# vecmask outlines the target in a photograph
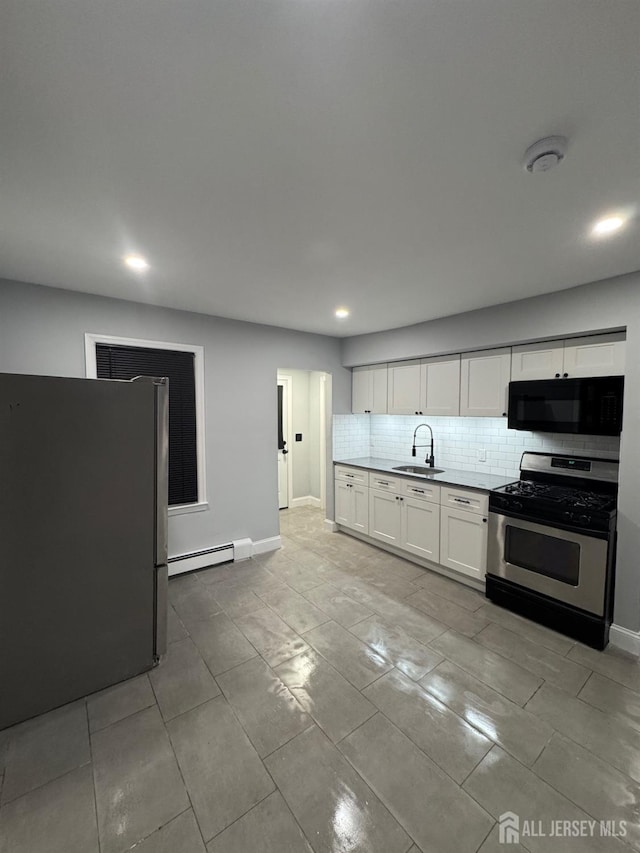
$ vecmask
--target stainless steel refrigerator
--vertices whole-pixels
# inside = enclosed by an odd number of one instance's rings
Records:
[[[166,647],[167,592],[168,380],[147,378],[124,381],[0,374],[0,729],[151,669]]]

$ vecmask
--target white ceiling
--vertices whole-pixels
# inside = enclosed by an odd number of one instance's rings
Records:
[[[183,309],[337,335],[378,330],[576,285],[640,268],[640,240],[636,223],[614,238],[596,243],[585,237],[593,220],[609,210],[639,205],[639,76],[640,4],[635,0],[161,0],[3,0],[0,226],[0,276]],[[565,133],[571,142],[566,160],[553,172],[531,176],[520,165],[524,150],[539,136]],[[131,250],[145,254],[153,268],[142,278],[123,269],[120,257]],[[350,319],[338,322],[332,312],[343,303],[353,310]]]

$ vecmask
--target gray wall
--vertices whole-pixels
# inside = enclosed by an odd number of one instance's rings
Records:
[[[522,342],[626,328],[627,342],[624,423],[621,443],[616,592],[614,622],[637,632],[640,627],[640,272],[606,281],[432,321],[391,331],[359,336],[343,340],[343,364],[351,366],[444,353],[467,351]]]
[[[337,413],[350,411],[350,373],[341,366],[339,340],[332,338],[160,308],[21,283],[0,281],[0,371],[78,377],[85,376],[84,332],[91,332],[126,337],[197,344],[205,348],[206,448],[208,510],[170,518],[170,555],[180,554],[245,537],[257,540],[278,535],[276,428],[276,376],[278,367],[290,364],[302,369],[325,371],[333,375],[333,409]],[[332,494],[326,517],[333,517]]]
[[[624,328],[629,322],[629,311],[640,303],[640,296],[637,292],[640,273],[630,275],[528,299],[516,301],[388,331],[342,339],[342,363],[348,367],[432,355],[462,352],[545,339]]]
[[[321,450],[320,439],[321,424],[320,420],[321,412],[320,394],[324,392],[324,386],[319,372],[311,372],[309,379],[309,430],[308,434],[309,446],[309,493],[312,497],[321,498],[321,479],[320,475],[321,463]]]

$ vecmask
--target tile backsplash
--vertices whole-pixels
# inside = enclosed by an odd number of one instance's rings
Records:
[[[618,459],[620,443],[619,437],[608,437],[525,432],[508,429],[505,418],[456,418],[385,415],[335,415],[333,419],[333,451],[335,460],[370,456],[407,462],[412,462],[411,449],[414,430],[418,424],[428,422],[433,430],[436,466],[460,470],[487,472],[492,474],[518,477],[521,455],[525,450],[599,456]],[[429,443],[429,431],[423,427],[418,434],[417,443],[421,445]],[[430,448],[422,447],[417,450],[417,460],[423,462]],[[486,461],[480,461],[483,454]]]

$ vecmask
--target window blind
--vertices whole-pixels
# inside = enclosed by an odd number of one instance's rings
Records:
[[[194,353],[170,350],[114,345],[96,344],[97,377],[111,379],[131,379],[137,376],[169,377],[169,506],[195,503],[198,499],[196,427],[196,405],[194,359]]]

